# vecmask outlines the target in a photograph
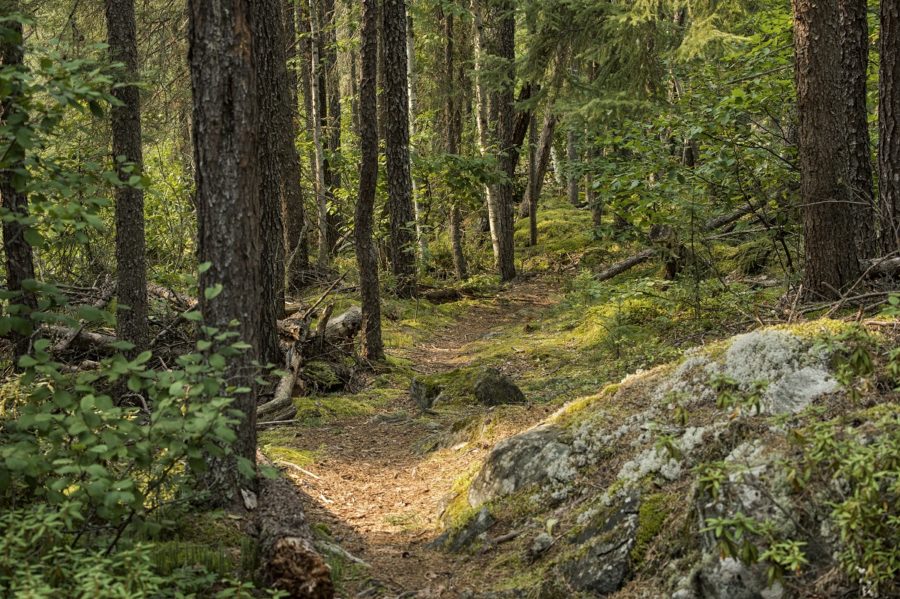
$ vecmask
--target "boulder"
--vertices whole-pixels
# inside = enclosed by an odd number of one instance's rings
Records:
[[[551,425],[544,425],[507,439],[497,444],[487,458],[481,470],[469,488],[468,499],[470,505],[477,506],[495,498],[511,494],[529,485],[551,482],[563,482],[573,478],[575,471],[570,464],[571,447],[561,440],[561,430]]]
[[[636,540],[638,526],[639,496],[631,495],[624,499],[608,517],[598,526],[588,526],[570,542],[579,548],[572,558],[561,561],[557,568],[570,587],[575,590],[601,596],[610,595],[621,589],[631,573],[631,552]]]
[[[474,390],[475,395],[480,403],[490,406],[509,404],[524,403],[526,399],[523,393],[510,378],[494,368],[485,368],[478,376],[475,383]]]

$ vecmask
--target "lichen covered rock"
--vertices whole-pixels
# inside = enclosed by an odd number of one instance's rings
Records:
[[[576,474],[570,463],[571,447],[562,440],[561,430],[552,426],[542,426],[509,438],[499,443],[490,454],[481,470],[471,485],[468,492],[468,500],[471,506],[478,506],[492,499],[509,495],[529,485],[550,482],[561,482],[569,480]]]

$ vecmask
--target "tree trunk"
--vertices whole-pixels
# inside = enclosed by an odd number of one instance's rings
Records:
[[[413,224],[415,220],[412,195],[409,141],[409,113],[406,42],[406,12],[404,0],[383,0],[383,30],[386,114],[386,149],[390,221],[391,262],[398,296],[408,298],[416,295],[416,273]]]
[[[808,293],[825,298],[836,298],[859,277],[859,271],[853,229],[853,212],[846,180],[849,164],[846,144],[835,141],[846,139],[845,116],[840,108],[843,100],[842,87],[838,0],[793,0],[796,61],[796,78],[799,126],[802,216],[804,233],[805,263],[804,286]]]
[[[567,131],[566,144],[567,157],[566,166],[567,196],[570,204],[577,207],[579,204],[579,179],[577,175],[578,161],[578,154],[574,130]]]
[[[411,142],[411,147],[410,151],[412,156],[415,150],[413,143],[416,133],[416,90],[415,49],[412,17],[408,15],[406,34],[407,68],[409,113],[409,134]],[[412,182],[412,193],[415,218],[415,228],[419,259],[419,267],[423,272],[427,270],[428,252],[428,240],[425,232],[424,213],[424,208],[419,200],[419,183],[414,176]]]
[[[533,195],[527,195],[522,205],[519,216],[523,218],[529,216],[531,212],[532,205],[536,208],[540,197],[548,168],[551,160],[552,144],[555,133],[555,129],[558,121],[556,116],[552,112],[553,106],[549,104],[544,120],[538,144],[536,185]]]
[[[323,142],[325,147],[324,177],[327,190],[327,201],[334,207],[342,185],[340,168],[341,158],[341,107],[340,76],[337,60],[337,51],[338,45],[335,0],[322,0],[323,4],[321,29],[320,33],[323,67],[320,79],[320,116],[325,133]],[[330,252],[335,253],[340,238],[343,221],[340,211],[333,208],[328,213],[328,230],[327,239]]]
[[[314,150],[314,174],[318,212],[318,250],[317,265],[321,268],[327,268],[330,262],[331,251],[328,241],[328,224],[327,189],[324,170],[325,164],[320,109],[320,92],[319,88],[322,66],[319,54],[319,41],[320,35],[318,27],[315,0],[309,0],[309,18],[311,41],[309,45],[311,54],[310,67],[309,91],[310,99],[308,107]]]
[[[289,65],[286,69],[290,107],[291,129],[282,132],[283,137],[288,137],[290,147],[283,146],[284,151],[288,152],[287,158],[288,162],[284,175],[283,204],[282,215],[284,226],[285,270],[285,291],[303,286],[303,273],[309,269],[309,249],[305,232],[305,212],[301,182],[301,172],[300,159],[294,143],[300,122],[298,90],[299,86],[298,67]],[[285,60],[302,59],[298,50],[298,43],[296,17],[293,0],[284,0],[283,9]]]
[[[900,0],[882,0],[881,7],[879,94],[879,143],[878,150],[880,227],[881,249],[884,254],[900,251]]]
[[[530,121],[529,132],[528,161],[528,180],[525,198],[522,204],[528,203],[529,221],[529,245],[533,246],[537,245],[537,211],[536,206],[531,205],[534,199],[538,197],[537,187],[538,171],[538,160],[537,156],[538,150],[537,118],[532,114]]]
[[[476,62],[479,111],[483,120],[480,133],[482,154],[496,153],[499,169],[506,180],[488,185],[488,211],[491,235],[496,265],[502,281],[512,280],[516,275],[514,260],[513,185],[515,164],[514,143],[515,27],[515,8],[510,0],[476,0],[476,39],[477,45]],[[489,91],[484,81],[484,67],[487,62],[499,65],[490,79],[498,81]]]
[[[448,11],[444,16],[445,51],[444,55],[445,63],[445,110],[447,143],[446,150],[449,155],[455,155],[459,153],[462,130],[462,121],[461,104],[457,96],[457,88],[455,74],[454,14]],[[462,281],[468,278],[468,268],[463,245],[463,221],[458,199],[452,196],[449,217],[449,233],[455,274],[458,281]]]
[[[286,42],[281,0],[255,0],[253,4],[253,47],[259,87],[266,91],[259,96],[259,144],[258,148],[260,195],[262,210],[262,266],[264,270],[264,279],[260,288],[262,295],[261,357],[264,363],[281,364],[283,359],[275,324],[284,314],[287,262],[290,257],[292,272],[297,273],[294,263],[303,225],[302,200],[299,185],[299,160],[294,142],[296,136],[285,50]]]
[[[225,374],[230,385],[252,390],[237,395],[232,407],[245,416],[236,427],[236,439],[229,454],[222,456],[207,455],[207,469],[199,475],[211,503],[217,506],[233,505],[239,500],[241,487],[252,485],[239,474],[238,459],[245,458],[253,464],[256,458],[256,379],[260,342],[260,286],[263,282],[261,271],[260,222],[262,215],[259,194],[257,143],[257,81],[252,49],[252,0],[189,0],[189,60],[193,93],[195,154],[199,236],[199,262],[211,264],[200,276],[200,289],[205,290],[218,289],[219,295],[200,293],[200,306],[206,326],[226,331],[234,319],[239,322],[237,332],[250,349],[229,358]]]
[[[119,339],[135,345],[128,355],[135,356],[146,349],[148,340],[148,313],[143,190],[137,185],[129,184],[129,178],[141,175],[143,166],[140,97],[139,89],[136,84],[139,78],[134,0],[106,0],[106,15],[110,60],[124,64],[118,86],[113,88],[113,95],[122,103],[112,108],[112,150],[121,184],[116,187],[116,241],[117,287],[116,334]]]
[[[381,327],[378,260],[373,239],[373,221],[378,169],[378,137],[377,122],[378,110],[377,95],[378,29],[377,25],[378,17],[377,0],[362,0],[362,17],[360,59],[361,64],[360,97],[359,105],[360,115],[360,151],[359,190],[355,214],[355,238],[357,262],[359,270],[362,314],[363,352],[366,358],[373,361],[383,360],[384,356]]]
[[[28,200],[15,172],[25,169],[24,158],[26,148],[18,146],[20,157],[3,164],[0,170],[0,199],[3,207],[14,220],[3,219],[3,243],[6,256],[7,290],[22,296],[9,299],[10,303],[24,306],[24,311],[17,315],[27,319],[37,307],[36,297],[31,292],[24,290],[23,282],[36,279],[32,247],[26,239],[27,226],[22,221],[28,218]],[[3,24],[10,36],[0,38],[0,60],[3,66],[24,71],[24,46],[21,21],[11,20]],[[0,106],[0,121],[4,125],[11,123],[28,123],[28,115],[17,102],[22,92],[21,82],[15,78],[9,94]],[[27,326],[10,334],[14,344],[14,364],[29,351],[31,325],[29,320]],[[0,4],[6,14],[17,13],[20,9],[18,0],[3,0]],[[10,149],[19,143],[12,139]]]
[[[876,214],[874,200],[867,103],[868,33],[867,0],[839,0],[843,79],[845,122],[847,129],[849,172],[848,180],[853,206],[854,228],[858,253],[861,259],[874,257],[877,253]]]
[[[303,502],[295,485],[284,477],[273,478],[260,477],[258,529],[261,579],[265,585],[282,591],[285,597],[301,599],[331,599],[335,594],[330,570],[315,546],[315,537],[306,519]],[[265,457],[260,455],[260,462],[267,463]]]

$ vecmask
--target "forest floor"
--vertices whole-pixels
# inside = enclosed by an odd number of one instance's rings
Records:
[[[495,442],[534,424],[553,412],[553,406],[545,402],[497,408],[497,417],[492,417],[493,408],[471,404],[435,405],[435,414],[423,414],[408,396],[408,380],[396,379],[397,394],[369,414],[340,416],[314,426],[283,427],[264,436],[262,442],[278,443],[280,451],[271,452],[292,464],[285,472],[305,494],[309,518],[320,533],[372,567],[367,569],[344,559],[332,564],[341,597],[455,597],[478,588],[473,557],[455,556],[427,546],[440,532],[439,517],[456,480],[479,465]],[[452,323],[425,333],[409,347],[389,351],[390,357],[406,361],[417,375],[439,375],[480,365],[481,357],[503,342],[503,331],[515,328],[521,334],[523,324],[535,321],[560,301],[560,280],[552,275],[544,275],[512,285],[489,298],[476,301],[459,311]],[[515,346],[491,363],[512,377],[541,368]],[[472,423],[481,429],[471,436]],[[335,401],[323,395],[320,402]],[[463,428],[471,431],[456,436]]]

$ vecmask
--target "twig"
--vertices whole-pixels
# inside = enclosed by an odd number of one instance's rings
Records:
[[[303,314],[300,320],[306,320],[325,299],[329,294],[345,277],[347,273],[344,273],[330,285],[314,304]]]

